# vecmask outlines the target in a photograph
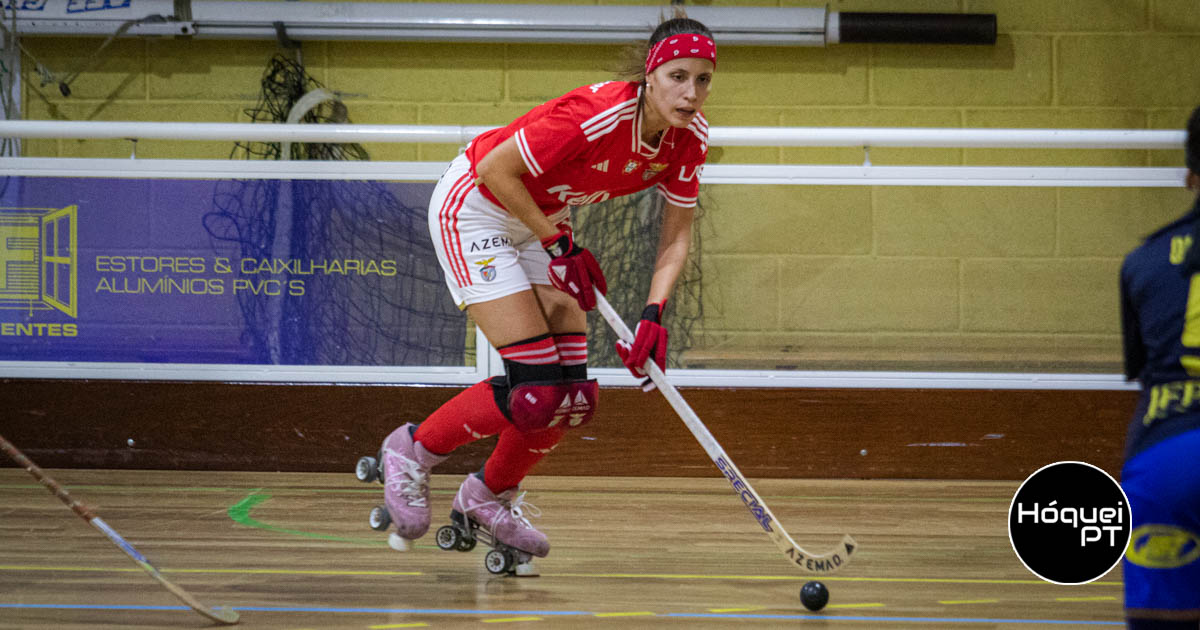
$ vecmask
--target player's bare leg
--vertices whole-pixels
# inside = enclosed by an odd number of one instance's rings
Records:
[[[494,573],[514,573],[518,575],[538,575],[531,558],[547,556],[550,540],[527,519],[541,512],[525,501],[519,485],[529,469],[558,443],[565,429],[558,426],[528,433],[509,425],[500,434],[500,440],[483,471],[467,477],[454,500],[451,525],[438,530],[437,543],[443,549],[468,550],[480,539],[493,548],[486,558],[487,568]],[[585,330],[586,318],[572,298],[548,286],[535,285],[533,290],[470,306],[468,312],[495,347],[506,348],[526,340],[550,336],[559,330]]]
[[[576,301],[570,296],[548,285],[534,285],[534,294],[552,333],[559,333],[577,331],[586,331],[587,321],[585,312],[580,309]]]
[[[534,290],[522,291],[493,300],[467,305],[467,313],[487,337],[492,346],[499,348],[523,340],[551,333],[550,323],[542,309],[542,303],[545,298],[541,297],[542,290],[553,292],[557,291],[550,286],[535,285]]]

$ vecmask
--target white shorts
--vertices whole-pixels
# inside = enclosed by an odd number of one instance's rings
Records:
[[[469,162],[465,155],[459,155],[450,165],[436,185],[430,202],[428,220],[434,247],[452,297],[460,308],[531,289],[533,284],[549,285],[548,268],[550,258],[538,239],[524,223],[484,197],[474,184],[469,172]],[[570,228],[570,211],[566,208],[548,219],[557,225]]]

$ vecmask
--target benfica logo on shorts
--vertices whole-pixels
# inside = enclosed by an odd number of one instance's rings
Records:
[[[474,264],[479,265],[480,274],[484,281],[489,282],[493,281],[496,278],[497,270],[495,266],[491,264],[495,259],[494,257],[474,262]]]

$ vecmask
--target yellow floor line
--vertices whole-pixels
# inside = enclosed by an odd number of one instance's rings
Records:
[[[218,573],[241,574],[275,574],[308,575],[353,576],[357,575],[370,576],[417,576],[424,575],[424,573],[415,571],[360,570],[316,570],[294,569],[162,569],[162,573]]]
[[[142,572],[142,568],[120,567],[115,567],[111,568],[103,567],[82,567],[60,566],[35,566],[13,565],[0,565],[0,570],[11,571],[55,571],[78,572]]]
[[[658,579],[730,580],[797,581],[810,581],[812,576],[772,575],[739,575],[685,574],[645,574],[623,573],[595,574],[579,573],[542,573],[543,577],[613,578]],[[1054,586],[1043,580],[1027,579],[938,578],[890,578],[823,576],[820,581],[831,582],[839,581],[848,582],[911,583],[977,584],[1028,585]],[[1088,584],[1099,586],[1121,586],[1122,582],[1107,582],[1095,581]]]
[[[286,569],[181,569],[159,568],[160,573],[193,574],[245,574],[249,575],[262,574],[350,576],[358,575],[369,576],[419,576],[425,573],[415,571],[327,570]],[[0,570],[23,571],[103,572],[141,572],[141,568],[119,567],[36,566],[12,565],[0,565]]]
[[[273,569],[160,569],[161,573],[218,574],[269,574],[290,575],[369,576],[422,576],[426,573],[417,571]],[[811,576],[664,574],[613,573],[609,574],[565,573],[542,573],[543,577],[585,578],[590,579],[607,578],[640,579],[723,580],[799,581],[809,581]],[[885,578],[825,576],[820,579],[827,582],[841,581],[848,582],[965,584],[1037,585],[1044,586],[1054,585],[1040,580],[1023,580],[964,578]],[[85,572],[141,572],[141,568],[123,567],[48,566],[23,565],[0,565],[0,571],[62,571]],[[1121,586],[1122,582],[1109,582],[1093,581],[1087,586]]]
[[[1000,600],[992,599],[979,599],[977,600],[939,600],[939,604],[950,605],[975,604],[996,603]]]
[[[739,612],[746,612],[760,610],[762,610],[766,607],[741,607],[737,608],[712,608],[708,609],[709,612],[716,613]]]

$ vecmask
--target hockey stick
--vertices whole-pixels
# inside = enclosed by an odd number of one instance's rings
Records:
[[[689,429],[717,467],[724,475],[759,524],[788,559],[803,570],[826,575],[847,566],[858,545],[850,535],[844,535],[838,546],[823,554],[811,553],[798,546],[777,520],[766,504],[749,483],[678,391],[665,377],[664,373],[651,358],[645,362],[645,368],[650,378]],[[634,335],[601,293],[596,290],[597,308],[608,323],[622,340],[633,343]]]
[[[199,602],[187,592],[169,581],[137,550],[87,507],[70,496],[67,491],[0,434],[0,448],[80,517],[102,532],[116,545],[137,562],[139,566],[157,580],[170,592],[198,613],[218,623],[230,625],[239,623],[239,614],[226,606],[212,610]]]

